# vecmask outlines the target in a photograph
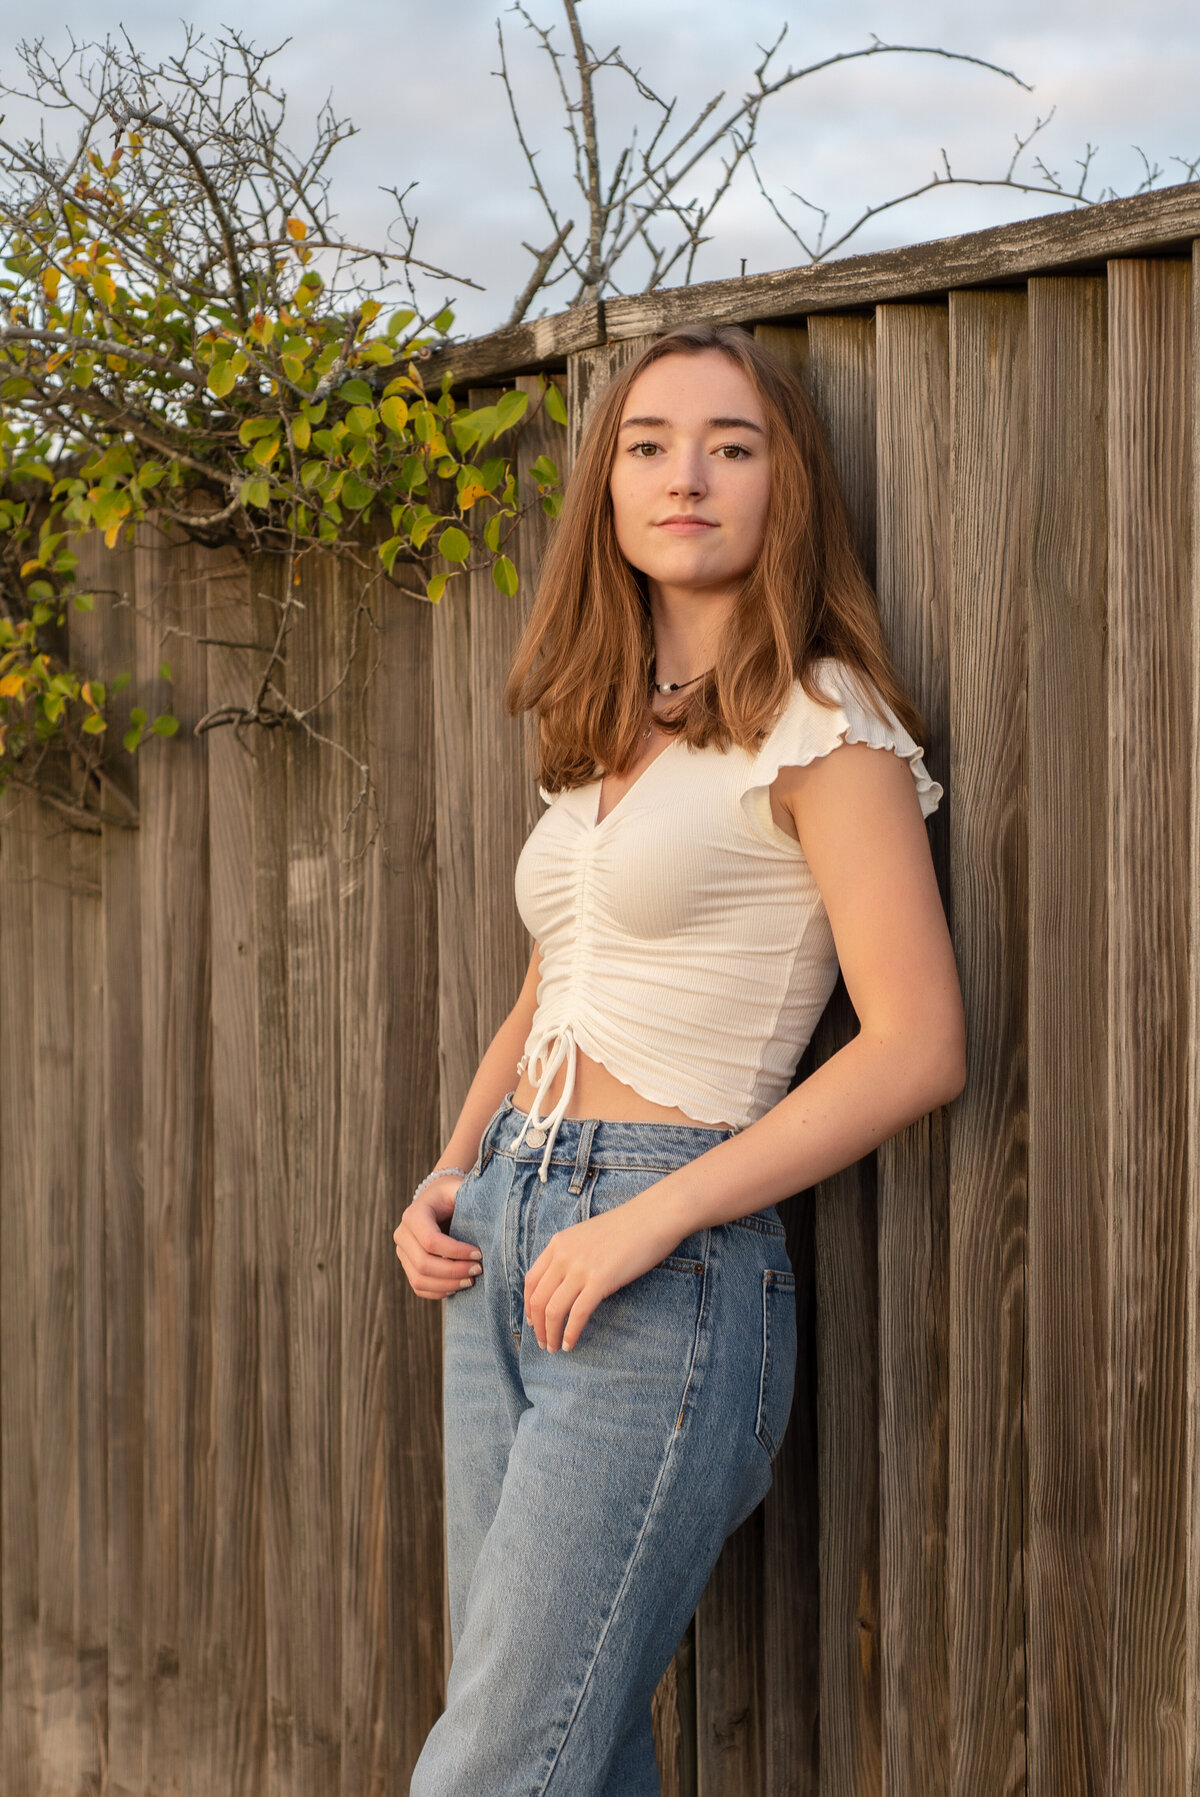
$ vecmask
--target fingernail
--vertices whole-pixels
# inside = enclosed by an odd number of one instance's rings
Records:
[[[565,1341],[561,1344],[564,1351],[570,1351],[572,1344],[569,1342]]]
[[[473,1280],[466,1278],[460,1281],[460,1289],[469,1289],[473,1284]]]

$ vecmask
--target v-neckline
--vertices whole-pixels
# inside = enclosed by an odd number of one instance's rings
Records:
[[[595,810],[592,820],[591,833],[595,834],[607,824],[654,766],[668,755],[679,740],[679,736],[672,736],[665,747],[658,752],[641,770],[636,778],[602,819],[598,816],[603,795],[603,781],[606,775],[602,774],[599,779]]]

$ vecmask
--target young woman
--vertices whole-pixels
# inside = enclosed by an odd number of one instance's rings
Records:
[[[445,1707],[414,1770],[411,1797],[649,1797],[658,1792],[650,1703],[728,1535],[764,1496],[790,1408],[796,1350],[794,1280],[775,1203],[830,1176],[961,1090],[965,1078],[962,998],[923,823],[943,794],[922,763],[921,721],[895,678],[820,431],[798,380],[740,329],[693,326],[661,338],[609,384],[591,420],[508,685],[509,708],[538,714],[543,812],[516,866],[516,900],[535,945],[521,994],[485,1054],[438,1167],[421,1185],[395,1233],[398,1256],[418,1295],[446,1299],[444,1408],[452,1664]],[[796,1089],[787,1089],[841,964],[861,1031]]]

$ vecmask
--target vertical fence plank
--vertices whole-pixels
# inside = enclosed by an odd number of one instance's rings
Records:
[[[817,1322],[814,1191],[796,1194],[782,1209],[796,1285],[798,1352],[792,1412],[775,1464],[773,1482],[764,1504],[762,1587],[763,1672],[762,1707],[764,1788],[770,1797],[814,1797],[821,1785],[820,1690],[821,1558],[817,1386]],[[806,380],[810,361],[809,333],[806,326],[756,326],[755,337]],[[824,1055],[819,1028],[794,1075],[793,1088],[809,1076]]]
[[[291,1797],[295,1787],[293,1678],[292,1371],[292,1154],[291,1133],[292,1040],[289,993],[289,744],[282,729],[258,732],[254,738],[253,831],[257,1058],[255,1066],[259,1346],[267,1728],[266,1790],[270,1797]],[[284,598],[284,568],[279,558],[264,558],[251,564],[251,607],[247,630],[260,642],[274,642]],[[275,667],[273,681],[286,694],[291,686],[285,664]]]
[[[946,1594],[946,1528],[948,1497],[948,1398],[947,1325],[949,1264],[948,1117],[944,1108],[919,1121],[877,1150],[878,1195],[881,1638],[883,1787],[890,1797],[945,1797],[949,1790],[949,1675]],[[886,305],[876,312],[878,499],[877,587],[886,636],[898,671],[926,719],[925,759],[948,793],[928,827],[934,866],[949,911],[949,818],[954,796],[949,777],[949,617],[951,596],[950,417],[948,318],[941,307]]]
[[[1191,900],[1189,918],[1190,966],[1188,1076],[1188,1157],[1187,1328],[1188,1418],[1187,1422],[1188,1530],[1186,1597],[1188,1625],[1186,1681],[1187,1738],[1184,1797],[1200,1797],[1200,390],[1200,304],[1200,242],[1193,245],[1190,361],[1192,514],[1191,537],[1191,806],[1188,883]]]
[[[77,1384],[70,1397],[75,1413],[77,1519],[75,1575],[76,1696],[78,1747],[77,1789],[97,1793],[105,1777],[108,1730],[107,1657],[107,1431],[105,1291],[105,1209],[103,1132],[105,1070],[100,1048],[103,999],[102,844],[99,826],[69,833],[72,991],[69,1022],[71,1097],[67,1115],[73,1124],[69,1195],[74,1214],[74,1362]],[[86,614],[72,607],[68,627],[68,651],[73,667],[104,668],[104,610]],[[111,791],[106,809],[116,810]]]
[[[207,735],[211,893],[213,1092],[212,1153],[213,1164],[214,1496],[216,1527],[212,1604],[217,1714],[213,1739],[206,1756],[214,1786],[234,1797],[260,1797],[266,1774],[266,1693],[257,1239],[257,1047],[254,804],[254,747],[222,725]],[[257,643],[244,557],[228,552],[204,561],[210,704],[249,704],[262,651],[228,645]]]
[[[103,997],[97,1053],[103,1064],[103,1155],[107,1458],[107,1778],[110,1797],[141,1797],[146,1788],[145,1533],[145,1221],[143,1188],[140,831],[105,825],[101,841]],[[125,542],[109,553],[92,532],[80,542],[79,588],[95,587],[105,594],[97,606],[103,664],[110,678],[136,669],[135,551]],[[128,729],[135,689],[115,694],[110,685],[109,729],[116,740]],[[121,772],[124,798],[137,802],[137,764]]]
[[[431,1166],[441,1145],[435,1080],[439,957],[432,661],[434,621],[420,602],[390,596],[380,610],[379,669],[370,688],[367,714],[373,769],[380,788],[381,828],[370,873],[378,891],[378,1026],[383,1069],[381,1157],[373,1171],[375,1200],[370,1239],[364,1242],[380,1292],[374,1350],[384,1361],[378,1390],[383,1409],[387,1617],[385,1703],[382,1719],[391,1747],[382,1792],[405,1791],[424,1740],[444,1705],[446,1645],[444,1637],[441,1375],[441,1307],[415,1297],[394,1255],[391,1233],[415,1184]]]
[[[342,1289],[340,1362],[342,1383],[340,1475],[343,1555],[341,1573],[341,1791],[344,1797],[390,1790],[386,1724],[396,1728],[402,1718],[386,1714],[385,1694],[397,1669],[388,1663],[388,1611],[400,1542],[388,1543],[387,1411],[394,1408],[388,1340],[393,1273],[384,1252],[390,1228],[387,1112],[408,1095],[379,1074],[385,1068],[391,980],[388,922],[381,885],[378,794],[362,803],[364,774],[340,757],[337,833],[339,870],[340,1143],[338,1157]],[[334,593],[339,665],[347,671],[333,706],[333,735],[368,769],[390,745],[366,727],[372,667],[379,660],[375,631],[360,603],[361,577],[352,566],[339,566]],[[386,729],[388,713],[381,709],[376,720]]]
[[[0,1154],[0,1452],[0,1603],[2,1607],[2,1780],[5,1797],[40,1797],[42,1790],[38,1618],[37,1345],[35,1332],[37,1249],[34,1057],[30,1051],[34,1021],[34,846],[39,810],[32,798],[10,792],[3,801],[3,834],[0,840]]]
[[[329,696],[342,673],[336,615],[337,569],[331,559],[310,574],[303,597],[305,608],[288,641],[288,692],[292,704],[308,715],[309,731],[296,727],[288,735],[288,1012],[291,1076],[288,1093],[288,1128],[292,1182],[290,1467],[292,1482],[291,1660],[296,1797],[329,1797],[339,1789],[343,1704],[341,1627],[344,1550],[341,1508],[341,1325],[339,895],[342,825],[348,809],[340,755],[309,732],[337,738]]]
[[[76,1707],[77,1642],[75,1604],[78,1549],[75,1322],[77,1250],[75,1188],[76,1161],[72,1036],[73,1003],[71,858],[70,827],[43,808],[34,836],[33,901],[34,1009],[32,1019],[34,1074],[35,1335],[37,1356],[38,1586],[42,1782],[46,1797],[73,1797],[81,1770]]]
[[[881,1742],[879,1647],[878,1347],[876,1158],[874,1152],[818,1186],[804,1201],[814,1203],[816,1274],[820,1510],[821,1774],[823,1788],[850,1797],[880,1792]],[[874,576],[876,513],[876,382],[873,320],[830,317],[809,320],[809,383],[816,409],[824,422],[860,553],[869,576]],[[841,979],[816,1031],[818,1061],[826,1060],[857,1033],[858,1023]]]
[[[1028,1095],[1026,1034],[1027,946],[1025,647],[1027,596],[1027,351],[1024,295],[954,292],[950,302],[955,594],[951,639],[954,937],[964,992],[970,1081],[955,1107],[951,1144],[950,1327],[950,1499],[947,1584],[951,1665],[953,1790],[962,1796],[1019,1791],[1025,1780],[1022,1406]]]
[[[1105,290],[1102,278],[1035,279],[1028,284],[1030,388],[1039,398],[1030,415],[1030,588],[1028,676],[1029,834],[1029,1159],[1027,1416],[1028,1480],[1027,1581],[1030,1797],[1106,1790],[1107,1535],[1105,1486],[1107,1411],[1107,826],[1105,666]]]
[[[1110,1737],[1112,1797],[1183,1788],[1185,1736],[1186,1592],[1186,1298],[1185,1289],[1189,890],[1197,871],[1188,861],[1190,794],[1189,341],[1190,265],[1179,260],[1109,264],[1109,766],[1110,788],[1109,1086],[1111,1162]]]
[[[204,748],[190,733],[206,706],[204,651],[193,639],[203,632],[203,595],[197,591],[193,553],[151,536],[136,547],[138,701],[151,715],[168,706],[181,718],[180,734],[170,742],[151,740],[139,754],[145,1215],[146,1434],[144,1566],[148,1717],[147,1781],[152,1792],[179,1792],[214,1714],[206,1681],[209,1643],[202,1612],[212,1573],[207,1481],[211,1340],[207,1327],[211,1244],[207,784]],[[172,665],[171,687],[157,672],[164,658]]]
[[[73,974],[71,1033],[75,1132],[71,1190],[76,1212],[76,1333],[75,1340],[78,1490],[76,1606],[78,1722],[81,1790],[98,1793],[103,1783],[108,1737],[108,1569],[106,1343],[105,1288],[106,1270],[104,1160],[103,1147],[105,1071],[101,1053],[103,1004],[102,845],[99,835],[75,831],[71,843],[72,962]]]

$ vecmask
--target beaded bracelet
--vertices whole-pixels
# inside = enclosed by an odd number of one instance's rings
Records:
[[[439,1167],[424,1177],[414,1191],[411,1201],[415,1201],[423,1189],[434,1180],[444,1175],[451,1174],[459,1175],[464,1179],[467,1175],[467,1170],[455,1167]]]

